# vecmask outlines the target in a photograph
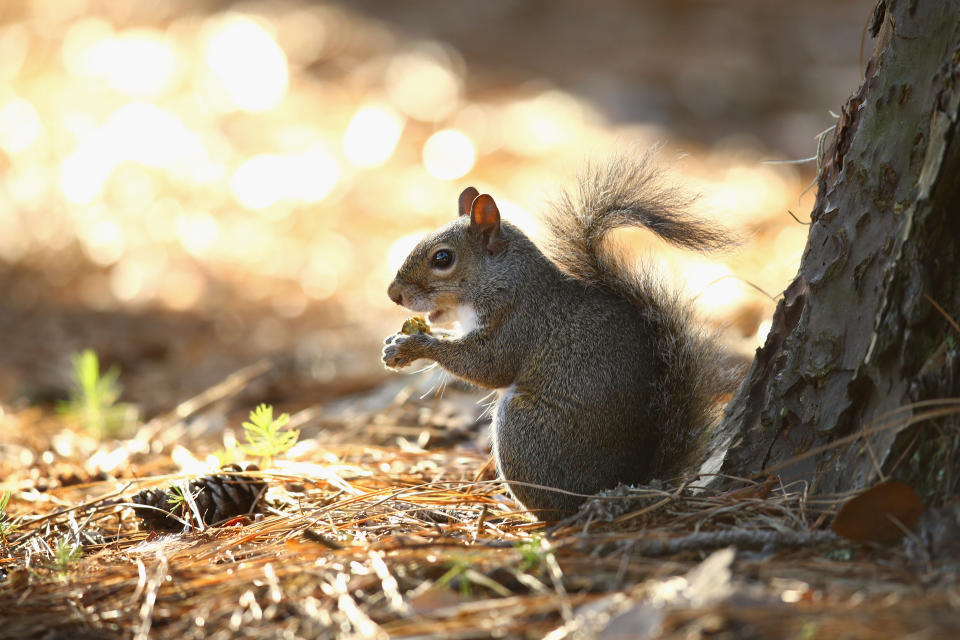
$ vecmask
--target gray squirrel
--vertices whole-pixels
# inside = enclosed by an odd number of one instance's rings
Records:
[[[675,245],[703,252],[730,245],[728,233],[686,213],[687,200],[662,184],[660,173],[648,154],[635,159],[622,155],[605,164],[588,166],[575,193],[564,193],[545,218],[548,239],[542,252],[519,228],[502,219],[493,198],[469,186],[459,197],[459,217],[423,238],[405,259],[387,293],[396,304],[427,315],[430,324],[459,320],[463,336],[451,339],[425,333],[398,333],[386,338],[382,356],[387,367],[399,369],[421,358],[432,360],[454,375],[480,387],[499,390],[492,423],[493,454],[498,472],[516,500],[542,520],[556,519],[574,513],[587,496],[622,484],[638,484],[695,470],[704,457],[705,434],[717,417],[717,396],[733,390],[738,374],[723,364],[724,357],[713,336],[697,325],[689,305],[652,275],[630,268],[621,254],[602,246],[611,229],[642,226]]]

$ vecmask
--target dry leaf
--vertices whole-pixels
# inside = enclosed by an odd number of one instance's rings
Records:
[[[895,481],[888,481],[877,485],[865,491],[844,504],[834,521],[832,528],[835,533],[851,540],[891,545],[898,543],[904,534],[904,528],[913,529],[924,510],[923,502],[915,490],[907,484]]]

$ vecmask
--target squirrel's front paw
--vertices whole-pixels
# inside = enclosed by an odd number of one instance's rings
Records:
[[[387,367],[397,369],[407,366],[413,361],[426,356],[429,343],[436,340],[432,336],[422,333],[408,335],[397,333],[385,339],[385,345],[382,352],[382,360]]]

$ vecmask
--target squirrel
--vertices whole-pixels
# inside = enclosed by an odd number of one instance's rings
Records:
[[[387,293],[394,302],[415,312],[427,313],[430,324],[459,321],[463,335],[452,340],[427,333],[395,334],[386,339],[381,358],[388,368],[399,369],[421,358],[432,360],[449,373],[481,387],[498,390],[492,425],[492,448],[497,470],[516,501],[543,520],[559,519],[576,511],[586,497],[621,484],[638,484],[687,472],[705,458],[705,435],[718,416],[717,397],[734,389],[738,373],[724,366],[722,352],[714,336],[695,323],[690,304],[666,289],[654,275],[630,269],[624,256],[603,246],[609,231],[626,227],[645,227],[673,245],[708,252],[734,243],[728,233],[685,212],[689,200],[663,184],[649,153],[637,158],[620,156],[603,165],[589,165],[574,193],[563,193],[545,219],[548,235],[543,252],[515,225],[502,220],[494,199],[470,186],[459,196],[459,217],[423,238],[405,259]]]

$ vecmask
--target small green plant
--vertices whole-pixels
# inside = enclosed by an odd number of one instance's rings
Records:
[[[8,537],[18,523],[19,518],[10,518],[6,511],[8,505],[12,494],[9,492],[5,492],[0,495],[0,543],[6,546]]]
[[[471,581],[470,568],[469,563],[462,558],[458,558],[453,562],[451,567],[436,581],[436,585],[442,587],[449,586],[455,579],[457,581],[461,595],[466,597],[471,594],[473,586]]]
[[[273,406],[262,404],[250,413],[250,419],[242,424],[248,445],[239,445],[244,454],[261,457],[261,467],[266,468],[271,466],[273,456],[286,452],[297,443],[299,436],[299,430],[282,430],[290,420],[289,414],[284,413],[273,419]]]
[[[91,348],[72,355],[72,387],[68,400],[59,406],[61,412],[78,418],[83,426],[90,432],[101,438],[118,436],[131,422],[130,415],[135,413],[132,406],[118,403],[122,388],[118,381],[120,373],[116,366],[101,374],[98,356]]]
[[[213,452],[213,456],[217,459],[219,468],[238,461],[238,452],[235,446],[230,448],[224,447]]]
[[[70,543],[66,538],[59,538],[57,542],[52,563],[53,568],[62,574],[70,570],[76,562],[78,562],[82,556],[82,550],[79,545]]]
[[[469,597],[473,592],[475,587],[483,587],[502,597],[512,595],[508,589],[496,581],[473,568],[475,563],[470,557],[453,557],[450,567],[435,583],[438,587],[452,586],[455,580],[458,586],[460,594],[465,597]]]
[[[171,486],[168,493],[167,502],[171,507],[171,511],[175,511],[179,508],[185,508],[186,503],[186,499],[182,488],[178,486]]]
[[[542,537],[534,535],[530,540],[516,543],[515,547],[521,556],[521,560],[520,571],[527,572],[540,567],[544,557],[552,552],[544,547],[542,543]]]

